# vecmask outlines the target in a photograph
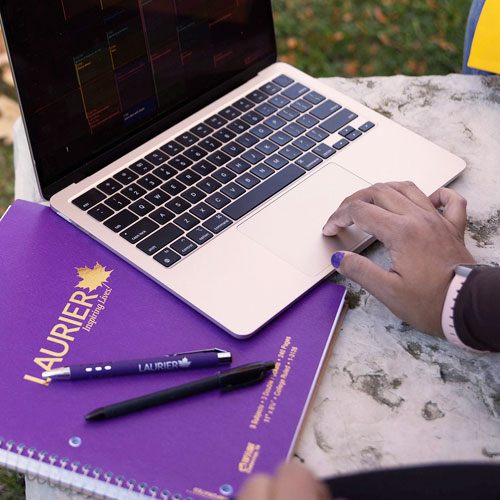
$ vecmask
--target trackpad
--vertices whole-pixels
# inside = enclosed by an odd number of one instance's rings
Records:
[[[308,275],[315,276],[329,267],[331,256],[335,251],[342,250],[354,251],[359,248],[370,236],[353,226],[344,230],[336,237],[326,237],[322,235],[322,229],[329,217],[346,197],[359,190],[371,185],[334,163],[329,163],[287,193],[240,225],[238,229],[244,234],[254,240],[279,257]]]

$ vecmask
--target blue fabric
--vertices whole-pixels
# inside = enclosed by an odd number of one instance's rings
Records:
[[[467,65],[470,56],[471,48],[477,25],[486,0],[473,0],[473,2],[469,13],[466,30],[464,48],[463,66],[462,70],[464,74],[481,75],[491,75],[492,73],[472,68]]]

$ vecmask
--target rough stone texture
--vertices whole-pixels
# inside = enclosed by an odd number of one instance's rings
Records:
[[[337,275],[332,279],[348,285],[350,307],[296,448],[296,456],[321,476],[381,467],[447,461],[500,461],[500,355],[470,353],[446,342],[417,332],[394,316],[366,291]],[[451,186],[468,199],[469,220],[466,242],[477,261],[500,264],[500,141],[498,133],[500,122],[500,77],[451,75],[447,76],[411,77],[400,76],[357,79],[325,78],[327,83],[467,160],[468,168]],[[36,186],[30,174],[27,147],[18,147],[24,140],[18,123],[16,138],[16,196],[36,200]],[[67,499],[65,494],[28,481],[27,499]],[[373,261],[388,266],[388,253],[377,242],[365,252]]]

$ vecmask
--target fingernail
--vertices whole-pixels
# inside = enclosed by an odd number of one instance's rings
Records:
[[[344,258],[345,254],[344,252],[337,252],[333,254],[331,260],[332,266],[337,269],[339,268],[343,258]]]

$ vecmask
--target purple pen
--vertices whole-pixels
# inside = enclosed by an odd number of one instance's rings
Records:
[[[231,363],[232,357],[231,352],[220,349],[211,349],[178,353],[151,358],[82,364],[57,368],[43,372],[42,377],[46,379],[57,380],[72,380],[102,378],[107,377],[139,374],[165,372],[208,367]]]

